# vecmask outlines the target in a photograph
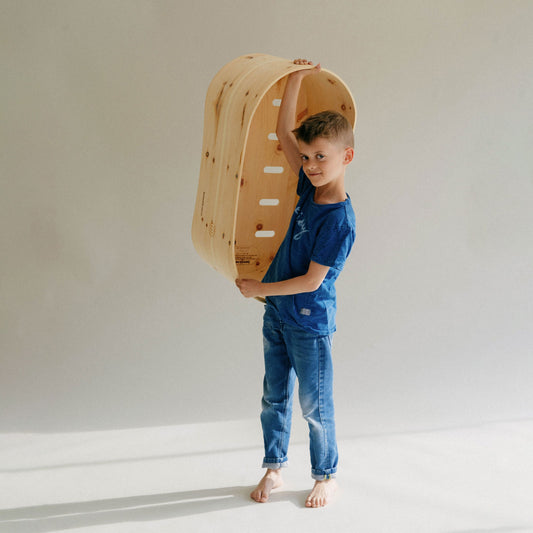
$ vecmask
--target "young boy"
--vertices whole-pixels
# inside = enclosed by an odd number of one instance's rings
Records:
[[[293,390],[296,376],[299,383],[299,397],[303,415],[309,425],[312,474],[315,484],[306,501],[306,507],[321,507],[327,504],[336,489],[337,454],[332,387],[331,337],[335,329],[336,296],[334,283],[343,267],[355,239],[355,216],[344,186],[345,169],[354,157],[352,126],[341,114],[327,111],[308,118],[294,131],[298,93],[303,79],[320,71],[318,66],[291,73],[288,78],[279,113],[276,133],[287,161],[299,178],[297,193],[300,197],[284,240],[262,282],[246,279],[235,280],[244,297],[265,297],[266,301],[263,327],[265,372],[261,419],[265,449],[263,467],[268,469],[251,496],[256,502],[266,502],[272,490],[282,485],[281,468],[286,467],[291,422]],[[294,60],[298,64],[313,65],[305,60]]]

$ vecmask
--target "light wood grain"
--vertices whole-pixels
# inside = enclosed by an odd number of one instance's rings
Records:
[[[297,178],[291,170],[274,135],[281,99],[288,74],[309,66],[297,65],[289,60],[264,54],[251,54],[239,57],[224,66],[214,77],[208,88],[204,112],[204,133],[198,190],[192,224],[192,239],[198,253],[208,264],[231,280],[241,277],[261,279],[268,268],[284,236],[297,200],[296,189]],[[298,123],[307,116],[328,109],[343,113],[355,128],[356,108],[352,95],[341,79],[324,69],[318,74],[304,78],[297,108]]]

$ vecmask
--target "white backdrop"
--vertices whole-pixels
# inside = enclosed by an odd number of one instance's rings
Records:
[[[526,1],[420,1],[288,0],[283,2],[198,0],[185,6],[180,0],[47,0],[0,0],[1,122],[0,134],[0,431],[67,431],[133,427],[252,418],[258,415],[262,382],[261,305],[243,299],[234,287],[197,257],[189,237],[200,163],[204,99],[208,84],[218,69],[235,57],[252,52],[314,59],[340,76],[351,88],[358,106],[356,158],[349,171],[347,186],[357,212],[358,234],[354,251],[338,284],[339,316],[335,340],[336,394],[341,435],[429,428],[533,417],[533,331],[533,243],[532,32],[533,3]]]

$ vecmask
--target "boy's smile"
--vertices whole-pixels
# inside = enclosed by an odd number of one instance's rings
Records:
[[[346,148],[338,142],[319,137],[314,140],[309,144],[299,141],[299,148],[304,172],[317,190],[317,199],[322,195],[327,192],[329,197],[333,193],[343,200],[345,199],[344,188],[344,179],[345,167],[353,158],[353,148]]]

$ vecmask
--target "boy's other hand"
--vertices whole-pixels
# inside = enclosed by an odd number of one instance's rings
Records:
[[[263,284],[259,281],[251,279],[237,279],[235,282],[240,291],[243,296],[247,298],[256,297],[262,297],[261,290]]]

